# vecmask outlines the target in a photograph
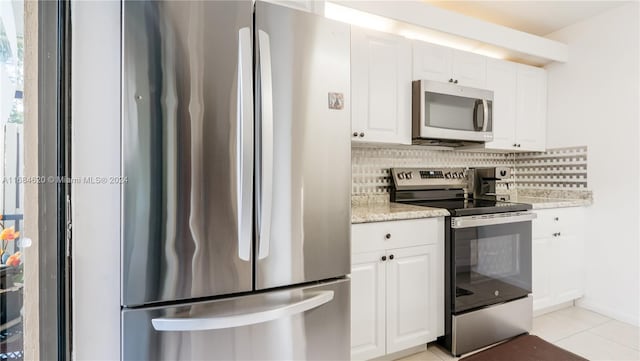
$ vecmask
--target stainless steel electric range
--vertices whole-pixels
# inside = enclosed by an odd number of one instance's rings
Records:
[[[531,222],[535,217],[530,205],[495,200],[495,194],[473,194],[473,189],[482,189],[473,182],[496,182],[499,178],[484,178],[476,176],[481,170],[458,168],[391,168],[392,184],[391,201],[421,206],[443,208],[447,209],[451,215],[445,220],[445,335],[437,340],[456,356],[529,331],[532,323],[532,247],[532,237]]]

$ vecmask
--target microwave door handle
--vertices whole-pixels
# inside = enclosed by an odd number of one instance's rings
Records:
[[[475,131],[479,131],[483,129],[486,122],[486,121],[483,120],[482,126],[478,124],[478,109],[481,104],[483,104],[481,100],[475,100],[473,111],[473,123],[474,129]]]
[[[482,130],[483,132],[487,132],[487,130],[489,122],[488,123],[489,115],[489,111],[488,102],[486,99],[482,99],[483,111],[483,121]]]

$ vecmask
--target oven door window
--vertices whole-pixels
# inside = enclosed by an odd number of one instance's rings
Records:
[[[463,312],[527,296],[532,291],[531,240],[531,221],[523,222],[457,229],[453,229],[453,257],[455,301],[454,312]]]

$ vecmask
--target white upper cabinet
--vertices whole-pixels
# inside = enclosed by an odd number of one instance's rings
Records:
[[[411,43],[407,38],[355,27],[351,29],[351,61],[352,141],[393,143],[398,144],[411,144]]]
[[[544,151],[546,147],[546,119],[547,97],[547,84],[546,71],[540,68],[529,66],[519,64],[517,73],[516,108],[516,127],[517,131],[515,141],[519,150]]]
[[[483,56],[433,44],[417,41],[413,41],[413,80],[424,79],[444,82],[448,82],[470,87],[479,88],[485,88],[486,80],[486,74],[487,58]]]
[[[324,16],[324,0],[264,0],[264,1],[288,7],[295,9],[309,12]]]
[[[543,69],[496,59],[488,59],[486,88],[494,92],[493,111],[493,127],[494,141],[485,143],[485,149],[516,151],[544,151],[546,146],[546,71]]]
[[[502,149],[509,150],[515,148],[516,124],[516,110],[517,66],[515,63],[493,59],[488,59],[487,64],[487,88],[494,92],[494,99],[492,105],[493,109],[493,141],[485,144],[485,147],[489,149]]]

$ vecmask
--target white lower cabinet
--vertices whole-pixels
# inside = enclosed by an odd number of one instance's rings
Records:
[[[562,208],[536,211],[538,218],[533,221],[533,240],[532,244],[533,254],[533,305],[534,311],[540,310],[582,297],[584,293],[584,274],[585,270],[584,253],[584,234],[582,230],[584,226],[584,214],[582,208]]]
[[[351,347],[352,359],[370,359],[385,354],[386,342],[386,334],[385,325],[386,309],[385,304],[386,264],[380,260],[386,254],[382,251],[358,254],[352,256],[351,285]]]
[[[377,251],[354,253],[352,257],[351,288],[351,328],[352,360],[364,360],[374,358],[428,343],[444,333],[444,275],[443,222],[432,219],[423,221],[383,222],[387,225],[381,227],[381,223],[356,225],[352,229],[352,238],[355,244],[373,240],[376,230],[385,231],[379,236],[388,242]],[[407,244],[401,239],[393,239],[392,234],[403,234],[403,226],[417,226],[421,224],[423,233],[431,236],[424,236],[424,245],[408,247],[393,248],[395,244]]]
[[[441,264],[438,260],[439,256],[436,244],[427,246],[398,249],[388,251],[388,257],[394,258],[387,261],[386,269],[387,287],[387,353],[392,353],[422,344],[436,339],[438,331],[437,309],[439,289],[441,289],[437,278],[438,274],[437,269]]]

